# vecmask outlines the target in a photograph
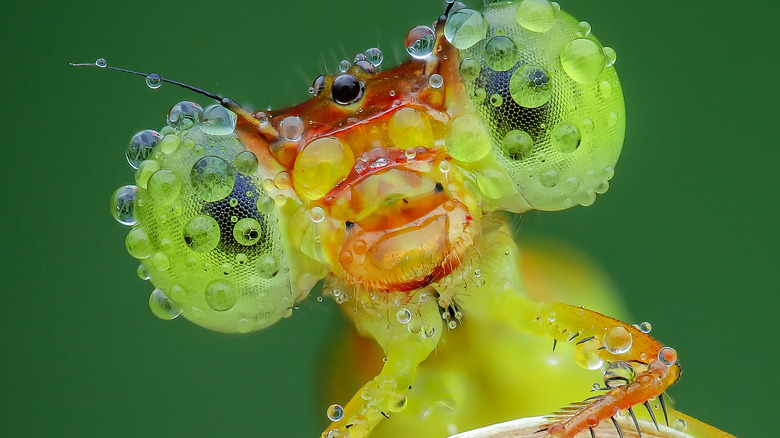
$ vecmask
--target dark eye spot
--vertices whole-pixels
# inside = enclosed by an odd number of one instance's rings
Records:
[[[348,230],[354,226],[354,223],[349,221],[346,221],[345,224],[346,229]]]
[[[436,193],[440,193],[444,191],[444,188],[442,184],[440,183],[436,183],[435,188],[436,189],[434,189]]]
[[[359,81],[352,74],[342,74],[334,79],[331,88],[332,96],[333,100],[340,104],[345,105],[353,102],[360,98],[362,91],[362,87]]]

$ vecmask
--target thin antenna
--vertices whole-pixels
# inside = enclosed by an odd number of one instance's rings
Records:
[[[186,89],[202,95],[214,100],[224,107],[257,126],[262,122],[251,113],[239,105],[233,100],[181,82],[165,78],[156,73],[144,73],[116,67],[109,66],[104,58],[100,58],[93,63],[68,63],[72,66],[79,67],[94,67],[116,71],[145,77],[148,86],[153,89],[159,88],[162,83],[169,83]]]

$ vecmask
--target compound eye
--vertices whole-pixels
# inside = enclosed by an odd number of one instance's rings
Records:
[[[322,75],[319,75],[314,81],[312,85],[309,89],[309,93],[315,96],[318,96],[322,91],[324,87],[324,83],[326,76]]]
[[[342,105],[353,103],[361,97],[362,93],[362,86],[355,76],[348,74],[342,74],[335,78],[332,84],[331,89],[333,100]]]

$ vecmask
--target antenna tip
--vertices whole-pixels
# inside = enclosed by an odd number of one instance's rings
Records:
[[[69,65],[72,66],[95,66],[100,68],[104,68],[108,66],[107,61],[103,58],[99,58],[93,63],[74,63],[70,62]]]

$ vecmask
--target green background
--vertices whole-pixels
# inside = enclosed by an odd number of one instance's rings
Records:
[[[337,335],[340,316],[334,306],[310,300],[292,318],[256,335],[233,337],[207,332],[183,321],[163,322],[153,317],[146,302],[151,288],[135,276],[136,263],[123,251],[125,228],[115,223],[108,213],[108,198],[116,187],[133,181],[124,157],[125,144],[136,130],[163,127],[168,107],[182,99],[210,103],[171,86],[149,91],[140,78],[67,66],[67,61],[86,62],[104,56],[114,65],[159,73],[230,96],[250,108],[280,107],[303,100],[311,80],[324,71],[334,72],[338,60],[375,45],[385,50],[387,65],[404,58],[402,40],[411,26],[431,23],[444,8],[440,0],[245,2],[220,3],[135,1],[116,5],[82,0],[48,5],[38,2],[6,6],[0,19],[2,38],[2,218],[3,287],[0,317],[0,436],[26,437],[45,436],[316,436],[325,423],[325,407],[314,402],[322,352]],[[778,210],[777,173],[780,150],[778,130],[778,8],[774,2],[635,2],[611,0],[568,1],[562,7],[593,25],[595,35],[618,51],[618,67],[626,96],[628,119],[627,142],[610,191],[591,208],[525,216],[520,235],[543,233],[582,248],[594,256],[611,275],[636,319],[652,321],[654,335],[677,348],[686,373],[671,393],[683,411],[741,436],[772,436],[780,387],[777,375]]]

